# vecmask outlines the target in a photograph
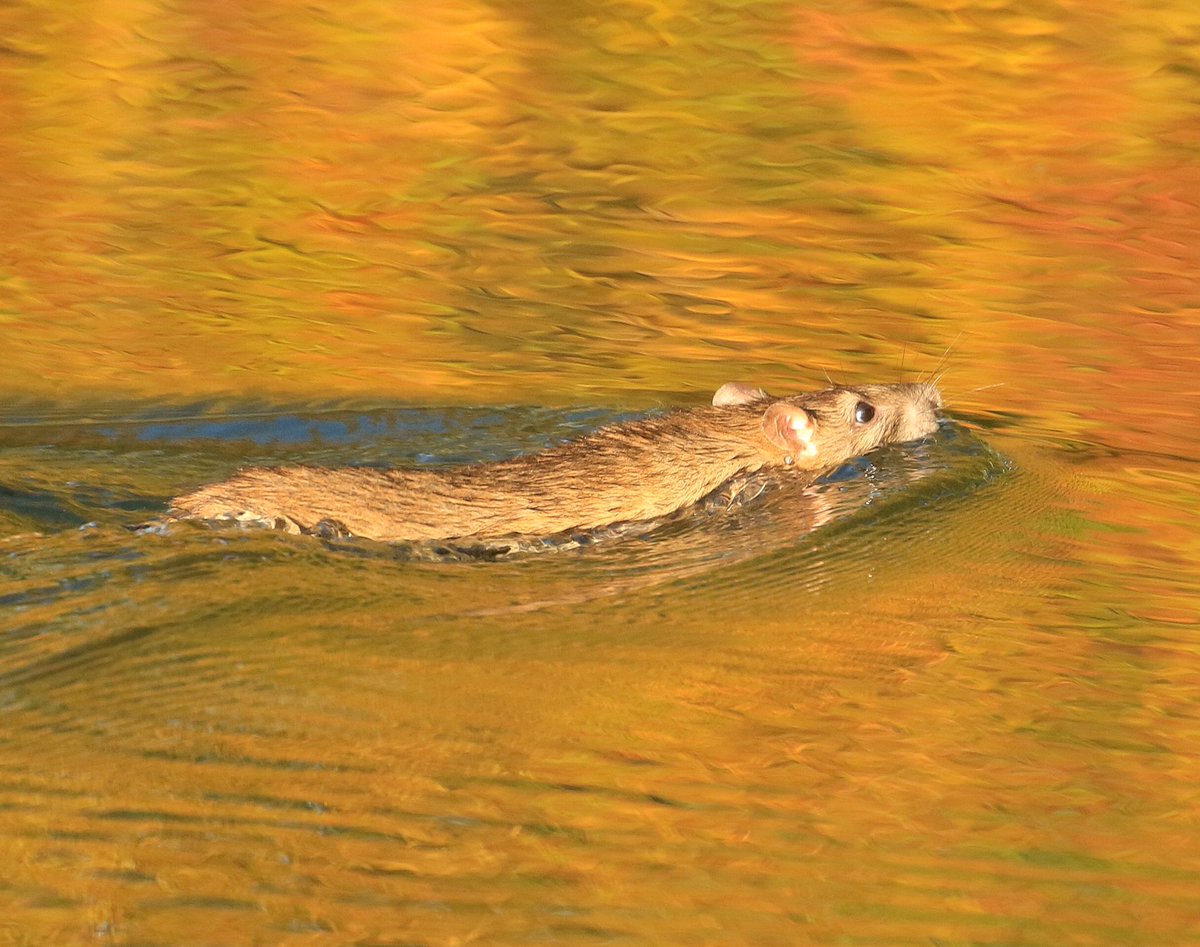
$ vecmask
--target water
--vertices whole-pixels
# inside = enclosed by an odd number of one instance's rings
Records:
[[[952,944],[1199,944],[1197,538],[1197,136],[1200,15],[1189,4],[975,5],[855,3],[400,5],[364,1],[337,5],[11,5],[0,12],[0,208],[0,712],[0,937],[15,944]],[[786,393],[837,381],[894,381],[938,370],[950,418],[934,437],[857,459],[809,490],[778,484],[732,508],[715,502],[658,528],[487,558],[408,547],[183,525],[137,533],[175,494],[250,464],[429,464],[512,457],[617,420],[706,400],[732,378]]]

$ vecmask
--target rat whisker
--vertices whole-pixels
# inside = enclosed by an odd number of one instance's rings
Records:
[[[941,372],[950,354],[964,334],[965,330],[960,330],[952,342],[947,347],[939,361],[931,373],[931,375],[936,375],[939,380],[943,376],[938,372]]]

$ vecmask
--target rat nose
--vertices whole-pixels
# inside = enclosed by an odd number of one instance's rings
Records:
[[[930,382],[918,383],[912,387],[913,405],[930,413],[935,413],[941,409],[943,405],[942,395],[934,383]]]

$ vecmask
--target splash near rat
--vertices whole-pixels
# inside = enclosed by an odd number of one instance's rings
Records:
[[[502,461],[439,468],[399,469],[286,467],[245,469],[226,481],[176,497],[169,512],[178,518],[230,521],[303,533],[359,537],[387,542],[437,540],[485,541],[514,536],[542,536],[660,518],[697,503],[737,477],[779,467],[809,483],[844,462],[884,445],[919,439],[936,431],[943,399],[932,383],[840,387],[780,398],[741,383],[727,383],[714,394],[712,404],[607,427],[555,448]]]

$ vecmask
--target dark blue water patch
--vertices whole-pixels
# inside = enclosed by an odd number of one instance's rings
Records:
[[[321,416],[289,414],[190,421],[163,421],[97,429],[99,436],[117,438],[133,436],[142,441],[189,442],[207,440],[249,442],[259,445],[355,445],[389,440],[424,441],[433,436],[454,443],[469,437],[499,444],[514,437],[548,447],[557,432],[574,435],[612,421],[638,416],[634,414],[589,410],[554,411],[539,408],[513,408],[504,410],[440,409],[396,409],[368,414]]]
[[[142,442],[172,442],[206,440],[252,443],[262,445],[353,444],[385,438],[445,435],[458,428],[485,429],[501,427],[505,419],[501,413],[476,413],[472,416],[462,417],[463,412],[440,412],[435,409],[394,409],[390,411],[350,414],[340,412],[331,415],[287,413],[195,419],[163,420],[147,422],[128,421],[119,426],[105,426],[97,429],[97,435],[114,439],[133,437]]]
[[[265,424],[262,419],[233,419],[220,421],[153,423],[138,426],[132,433],[140,441],[169,441],[205,439],[236,440],[248,440],[258,444],[301,444],[317,440],[344,444],[352,439],[354,424],[341,420],[323,420],[284,415]],[[357,424],[362,434],[382,433],[385,426],[370,419],[363,419]],[[126,434],[111,427],[103,427],[96,432],[102,436],[115,438]]]
[[[639,417],[645,413],[588,408],[562,409],[520,406],[497,408],[421,408],[394,406],[353,409],[323,406],[269,408],[251,405],[195,405],[173,408],[131,409],[122,416],[68,418],[61,409],[0,419],[0,447],[38,446],[115,448],[120,445],[157,445],[169,448],[203,449],[206,441],[224,452],[241,447],[257,463],[261,454],[302,454],[308,449],[350,448],[342,463],[381,462],[380,448],[408,463],[454,463],[496,459],[542,448],[586,432],[607,423]],[[353,448],[370,448],[368,455],[359,460]]]

